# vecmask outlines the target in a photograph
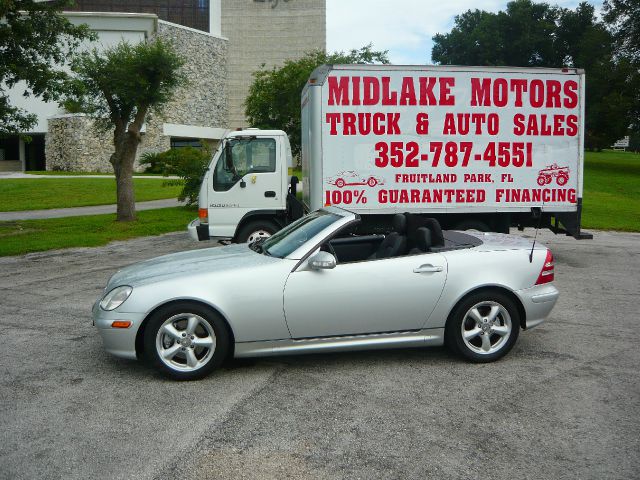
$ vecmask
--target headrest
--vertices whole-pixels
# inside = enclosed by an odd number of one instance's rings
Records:
[[[431,231],[425,227],[421,227],[416,230],[415,243],[416,241],[416,247],[420,250],[424,252],[428,252],[432,246],[432,242]]]
[[[406,231],[406,218],[404,214],[396,214],[393,218],[393,227],[394,231],[400,234],[404,234]]]
[[[427,218],[423,220],[426,227],[430,229],[432,237],[432,245],[437,247],[444,246],[444,238],[441,227],[438,221],[434,218]]]

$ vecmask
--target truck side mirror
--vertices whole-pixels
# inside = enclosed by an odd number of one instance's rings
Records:
[[[311,269],[315,270],[328,269],[332,269],[336,267],[336,261],[335,257],[331,254],[325,251],[321,251],[313,255],[309,260],[309,265]]]

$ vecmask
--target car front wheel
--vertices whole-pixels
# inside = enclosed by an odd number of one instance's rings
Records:
[[[446,342],[450,348],[467,359],[477,363],[484,363],[497,360],[507,354],[516,342],[520,327],[520,319],[517,307],[511,299],[501,292],[495,291],[487,291],[470,295],[456,306],[447,323],[445,333]]]
[[[193,380],[203,378],[221,364],[227,355],[229,344],[229,337],[225,323],[217,314],[205,306],[189,302],[180,302],[160,309],[151,316],[144,333],[144,343],[145,355],[152,364],[165,375],[177,380]]]

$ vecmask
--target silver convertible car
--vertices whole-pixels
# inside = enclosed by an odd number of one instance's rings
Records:
[[[473,363],[498,360],[511,349],[521,331],[538,325],[548,316],[559,295],[553,284],[554,270],[552,253],[545,247],[515,236],[474,232],[442,231],[436,220],[409,214],[394,215],[392,230],[385,235],[359,234],[360,216],[346,210],[330,207],[313,212],[269,237],[255,242],[170,254],[132,265],[115,273],[93,308],[93,319],[108,352],[121,358],[144,358],[170,377],[183,380],[201,378],[219,366],[227,356],[241,357],[351,350],[446,345]]]

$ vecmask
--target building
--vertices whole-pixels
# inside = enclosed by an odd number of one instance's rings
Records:
[[[307,52],[320,49],[324,51],[326,44],[326,0],[222,0],[221,19],[221,32],[224,37],[229,39],[229,53],[227,61],[228,78],[227,82],[229,123],[232,128],[249,126],[245,120],[244,111],[244,102],[253,79],[253,73],[262,67],[267,68],[281,65],[284,60],[301,58]]]
[[[216,143],[228,129],[249,126],[244,117],[244,101],[255,70],[281,65],[285,60],[298,58],[308,51],[326,48],[326,0],[76,0],[75,10],[64,13],[74,23],[87,23],[98,35],[98,41],[89,47],[105,48],[124,40],[131,42],[144,41],[157,37],[170,40],[186,61],[185,66],[188,84],[179,90],[171,104],[164,108],[162,114],[148,119],[138,153],[163,151],[171,147],[196,143],[202,139]],[[111,132],[100,133],[95,130],[91,119],[83,115],[69,114],[56,105],[32,97],[22,98],[23,85],[17,85],[11,92],[12,103],[38,115],[38,123],[29,134],[33,139],[29,144],[16,137],[0,140],[0,170],[67,170],[112,171],[108,160],[112,150]]]

